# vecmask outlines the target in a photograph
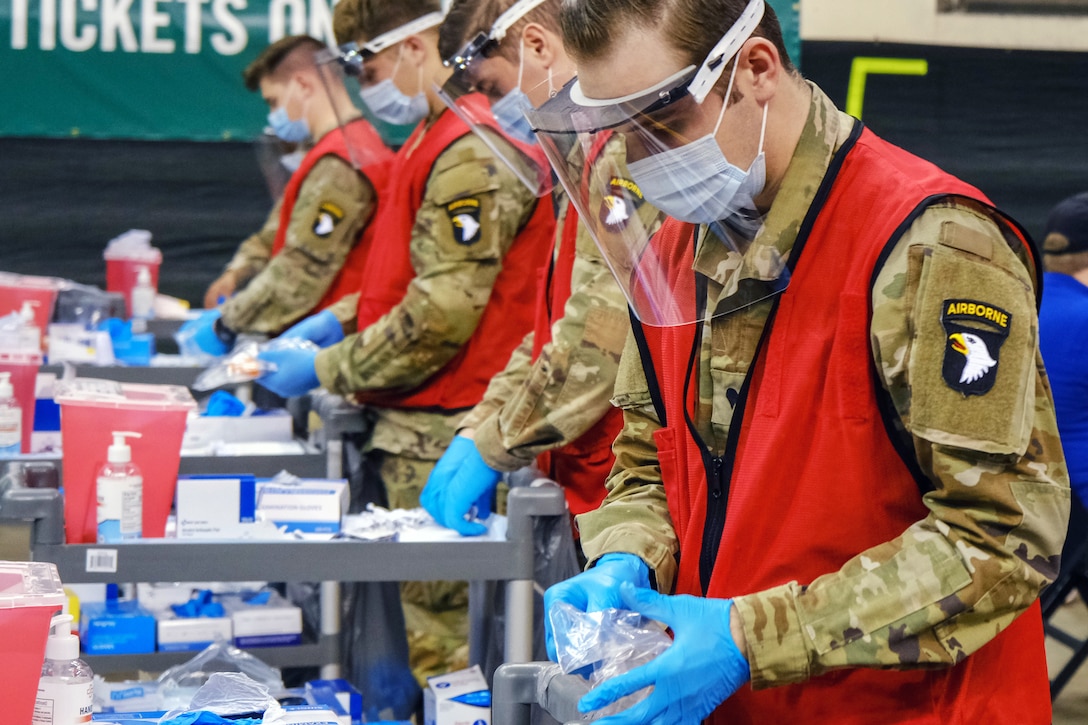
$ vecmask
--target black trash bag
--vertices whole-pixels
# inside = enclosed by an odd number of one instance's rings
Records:
[[[409,720],[421,706],[422,692],[411,671],[409,663],[406,629],[398,582],[356,582],[344,584],[341,589],[342,602],[341,658],[344,675],[363,695],[365,717],[371,721],[384,719]],[[350,513],[363,512],[369,503],[388,508],[388,501],[380,476],[380,452],[363,453],[362,448],[369,434],[350,434],[344,436],[344,470],[347,474],[351,493]]]

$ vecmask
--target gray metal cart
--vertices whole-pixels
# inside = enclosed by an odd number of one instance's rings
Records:
[[[494,678],[492,704],[492,721],[497,725],[530,725],[533,704],[539,705],[553,718],[564,725],[576,723],[592,722],[596,716],[579,713],[576,702],[590,689],[588,682],[579,676],[563,674],[556,663],[547,662],[508,663],[498,667]]]
[[[64,583],[136,581],[235,581],[272,579],[287,582],[318,581],[427,581],[454,578],[476,581],[509,581],[505,602],[509,619],[504,646],[505,662],[527,662],[532,658],[533,516],[565,515],[563,493],[557,486],[550,485],[512,490],[508,507],[508,528],[506,541],[422,542],[295,541],[217,542],[153,539],[120,545],[64,544],[63,503],[59,492],[47,489],[11,489],[0,498],[0,559],[55,562]],[[338,663],[337,627],[323,620],[319,642],[302,648],[262,648],[259,655],[271,664],[285,666]],[[93,659],[92,668],[101,673],[138,669],[158,670],[189,658],[183,654],[157,653],[149,655],[114,655]]]

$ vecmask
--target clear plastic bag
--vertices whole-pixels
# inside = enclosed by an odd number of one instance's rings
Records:
[[[316,345],[308,340],[297,338],[277,338],[267,342],[261,343],[250,340],[239,342],[228,356],[214,363],[198,376],[191,387],[197,391],[206,391],[229,385],[254,381],[266,374],[275,371],[275,365],[259,360],[259,353],[272,350],[299,349],[319,350]]]
[[[660,626],[636,612],[611,608],[595,612],[583,612],[564,602],[558,602],[551,608],[549,615],[557,653],[558,662],[564,673],[582,675],[594,685],[645,664],[665,651],[673,642]],[[621,699],[607,707],[593,713],[597,717],[622,711],[645,698],[652,690],[652,685]]]
[[[250,679],[274,692],[278,692],[283,689],[282,677],[279,669],[270,666],[253,656],[225,642],[215,642],[187,662],[165,670],[158,678],[159,690],[166,707],[187,708],[196,692],[216,673],[242,673]]]

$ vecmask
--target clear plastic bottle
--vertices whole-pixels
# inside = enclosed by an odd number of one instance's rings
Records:
[[[71,633],[72,615],[63,614],[52,618],[51,633],[47,641],[45,659],[42,668],[31,725],[79,725],[91,722],[93,703],[93,673],[87,663],[80,659],[79,638]]]
[[[0,372],[0,456],[4,457],[17,455],[21,453],[22,432],[22,412],[14,395],[13,387],[10,380],[11,372]]]
[[[138,432],[114,431],[114,444],[108,447],[107,462],[99,471],[96,480],[97,524],[97,542],[102,543],[116,543],[142,538],[142,475],[138,467],[132,463],[131,449],[124,439],[128,437],[141,437]]]
[[[136,285],[131,289],[130,304],[130,315],[133,322],[133,332],[140,332],[146,331],[146,321],[153,317],[154,302],[156,294],[156,290],[152,283],[150,269],[142,266],[138,268]]]

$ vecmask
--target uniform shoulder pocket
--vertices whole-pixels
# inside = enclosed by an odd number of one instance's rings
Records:
[[[499,162],[477,140],[464,137],[456,141],[439,156],[427,184],[427,195],[436,205],[444,205],[459,199],[478,195],[494,191],[501,187],[502,175],[495,165]]]

